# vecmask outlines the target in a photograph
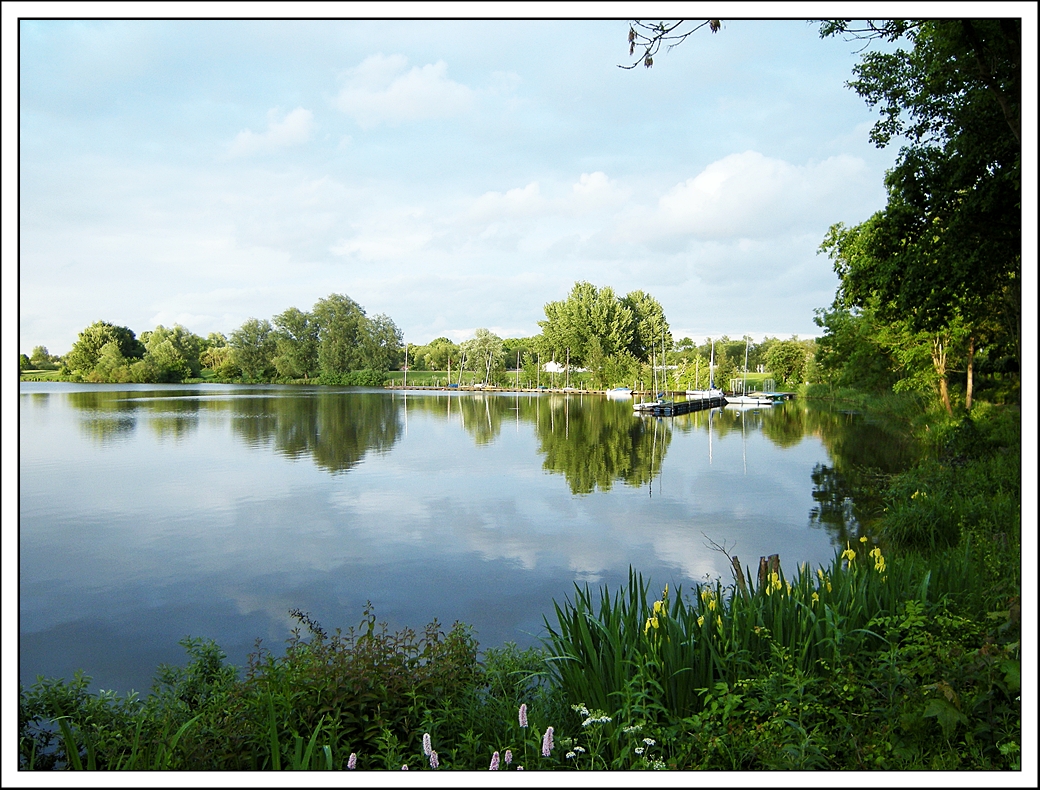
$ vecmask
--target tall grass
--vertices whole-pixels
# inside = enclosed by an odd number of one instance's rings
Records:
[[[978,603],[978,574],[973,571],[970,547],[930,561],[912,556],[890,564],[876,545],[857,543],[837,555],[829,567],[811,570],[803,565],[789,580],[781,567],[756,584],[748,569],[745,586],[702,585],[686,597],[681,588],[664,592],[659,600],[650,600],[648,582],[631,568],[628,586],[611,595],[605,587],[595,596],[587,586],[575,586],[574,599],[555,605],[556,623],[546,622],[551,671],[572,702],[582,702],[609,712],[622,712],[638,686],[644,689],[670,717],[681,718],[703,709],[705,691],[720,682],[732,684],[769,660],[778,647],[788,652],[798,670],[808,673],[837,664],[853,653],[883,649],[886,640],[875,626],[885,618],[896,616],[910,600],[929,605],[947,597]]]

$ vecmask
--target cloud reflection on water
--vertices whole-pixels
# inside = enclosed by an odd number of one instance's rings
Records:
[[[785,563],[824,561],[845,525],[821,521],[824,531],[812,528],[809,511],[818,506],[811,475],[823,464],[832,470],[827,496],[845,495],[840,476],[856,468],[853,456],[869,434],[840,416],[795,405],[755,414],[704,413],[663,421],[635,419],[630,405],[587,396],[411,395],[290,388],[52,388],[59,397],[22,400],[21,581],[22,630],[39,641],[86,623],[129,622],[128,641],[159,632],[174,646],[187,622],[250,643],[243,630],[267,637],[284,631],[288,606],[307,608],[328,627],[352,624],[366,598],[379,602],[381,616],[416,627],[433,617],[466,619],[491,638],[527,640],[554,598],[568,594],[571,583],[619,583],[631,565],[662,585],[730,577],[726,558],[706,546],[705,534],[754,567],[760,555],[779,551]],[[90,644],[69,656],[121,649],[117,644]],[[110,432],[113,419],[130,427]],[[146,617],[150,628],[131,625]]]

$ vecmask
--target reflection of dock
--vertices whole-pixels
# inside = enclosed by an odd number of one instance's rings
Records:
[[[751,392],[745,395],[733,395],[728,398],[729,404],[744,404],[764,406],[770,406],[774,404],[793,399],[796,393],[791,392]]]
[[[727,402],[724,396],[719,395],[692,397],[682,401],[655,401],[639,403],[634,405],[634,411],[638,414],[657,416],[676,416],[702,410],[724,406]]]

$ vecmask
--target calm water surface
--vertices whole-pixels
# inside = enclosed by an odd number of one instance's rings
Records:
[[[178,640],[187,635],[213,637],[240,666],[259,636],[276,649],[295,624],[287,610],[301,607],[328,629],[358,624],[366,601],[393,627],[471,622],[481,645],[536,644],[553,602],[570,594],[575,583],[620,585],[633,565],[659,587],[731,576],[725,557],[705,545],[710,537],[755,568],[759,556],[778,552],[785,568],[830,561],[835,545],[858,533],[874,505],[856,484],[904,467],[913,450],[897,437],[862,417],[794,402],[768,410],[723,409],[664,419],[635,418],[630,404],[593,396],[425,393],[330,388],[22,383],[20,392],[20,674],[23,683],[84,669],[98,688],[147,690],[158,663],[184,663]]]

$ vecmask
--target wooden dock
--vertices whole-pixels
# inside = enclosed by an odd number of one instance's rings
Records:
[[[693,398],[681,401],[653,401],[634,404],[634,411],[639,415],[663,416],[672,417],[706,409],[725,406],[727,402],[724,396]]]

